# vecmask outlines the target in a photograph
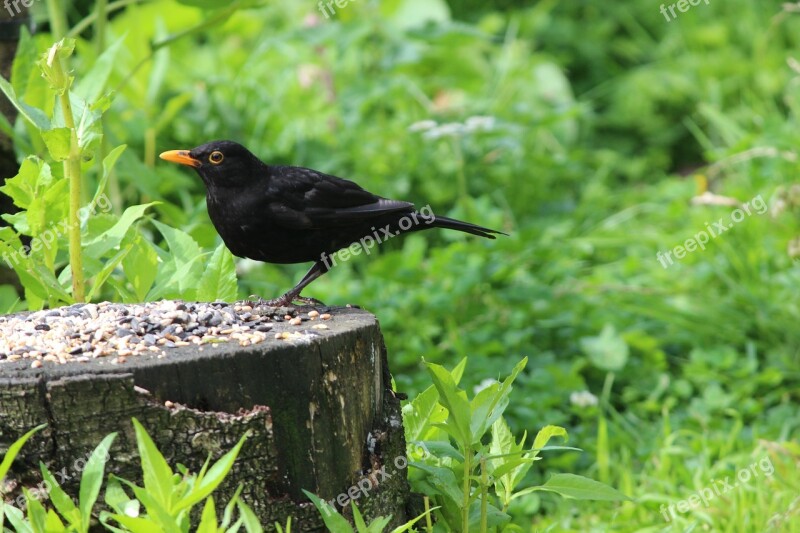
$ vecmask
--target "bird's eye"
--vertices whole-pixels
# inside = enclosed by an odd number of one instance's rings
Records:
[[[224,155],[219,151],[215,151],[210,154],[209,159],[210,162],[215,165],[218,165],[222,163],[224,159]]]

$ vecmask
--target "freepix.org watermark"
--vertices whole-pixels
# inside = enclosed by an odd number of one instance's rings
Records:
[[[731,212],[730,218],[731,223],[727,225],[724,217],[713,223],[705,222],[706,230],[702,230],[687,240],[681,245],[676,246],[670,250],[657,252],[657,259],[663,267],[667,268],[674,264],[672,254],[678,260],[683,259],[688,254],[698,249],[705,250],[705,246],[711,239],[719,237],[723,233],[729,230],[736,224],[741,222],[748,216],[755,214],[763,214],[769,209],[763,198],[759,195]]]
[[[371,250],[376,244],[380,244],[422,223],[429,225],[435,222],[436,218],[430,205],[426,206],[403,217],[397,223],[399,230],[392,232],[390,224],[378,229],[372,226],[373,235],[368,235],[353,243],[348,247],[342,249],[331,255],[324,253],[321,256],[322,261],[328,269],[336,266],[337,262],[346,262],[353,256],[361,255],[362,249],[367,255],[371,255]]]
[[[729,475],[721,480],[713,479],[710,485],[700,489],[687,498],[668,505],[664,504],[660,505],[660,511],[666,522],[669,522],[676,517],[676,510],[680,513],[686,513],[702,504],[707,508],[715,498],[733,490],[741,485],[749,483],[753,479],[758,478],[762,473],[767,477],[772,476],[775,470],[770,457],[765,455],[761,459],[738,471],[733,482]]]
[[[676,6],[679,12],[684,13],[688,11],[690,7],[696,6],[703,2],[707,5],[709,4],[709,0],[679,0],[678,2],[671,4],[661,4],[660,11],[664,16],[668,23],[677,18],[677,14],[675,12]],[[668,15],[667,10],[672,14],[672,18]]]
[[[30,8],[36,0],[4,0],[4,7],[8,12],[11,17],[13,17],[21,13],[21,9],[20,5],[26,8]],[[14,11],[12,11],[12,6],[13,8]]]
[[[404,455],[396,457],[390,464],[384,464],[380,470],[375,470],[368,475],[363,477],[346,491],[327,502],[330,507],[325,507],[324,512],[329,516],[337,503],[342,509],[351,501],[355,501],[362,497],[367,498],[372,490],[378,488],[381,484],[395,476],[400,475],[407,467],[409,463],[408,458]],[[416,442],[412,444],[416,449],[414,453],[421,455],[422,460],[426,458],[431,454],[423,442]]]
[[[29,245],[22,246],[19,250],[11,252],[3,252],[2,259],[12,268],[20,262],[21,258],[27,256],[32,252],[37,252],[43,249],[48,249],[62,236],[67,235],[72,226],[66,218],[59,223],[51,225],[36,237],[32,238]],[[97,200],[88,206],[81,208],[78,213],[79,219],[79,225],[83,225],[87,218],[98,213],[105,213],[111,211],[112,205],[110,200],[104,193],[97,198]]]

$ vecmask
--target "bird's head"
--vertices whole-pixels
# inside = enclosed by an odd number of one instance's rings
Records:
[[[233,141],[214,141],[202,145],[190,150],[174,150],[165,152],[160,155],[161,159],[195,168],[205,183],[207,187],[220,188],[235,187],[251,182],[251,175],[264,164],[259,159],[243,146]]]

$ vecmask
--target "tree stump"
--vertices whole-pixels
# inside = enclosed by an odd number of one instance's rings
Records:
[[[265,342],[242,348],[236,343],[172,348],[163,354],[130,356],[124,364],[113,364],[105,357],[82,363],[48,364],[34,370],[29,362],[0,362],[0,455],[23,433],[42,423],[49,424],[25,445],[10,475],[22,486],[35,486],[40,480],[38,462],[44,462],[75,498],[84,461],[107,433],[118,432],[106,470],[141,484],[141,472],[131,418],[138,417],[173,468],[180,462],[196,473],[210,453],[214,460],[233,447],[246,430],[252,432],[227,479],[214,495],[219,507],[224,506],[240,483],[244,485],[243,498],[253,508],[267,529],[291,516],[296,531],[325,530],[319,514],[301,491],[305,489],[331,501],[366,479],[378,482],[376,487],[358,493],[356,503],[368,517],[393,515],[395,524],[405,522],[409,490],[405,474],[396,470],[405,462],[405,443],[398,400],[392,395],[385,346],[376,318],[365,311],[344,308],[332,310],[326,329],[306,330],[304,335],[281,340],[271,334]],[[273,332],[299,331],[284,322],[276,324]],[[376,475],[382,468],[395,473],[389,478]]]

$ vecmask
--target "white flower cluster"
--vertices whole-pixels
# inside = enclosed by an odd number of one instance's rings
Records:
[[[588,391],[578,391],[570,393],[570,403],[575,406],[583,408],[592,406],[596,406],[598,403],[598,399],[595,395]]]
[[[411,132],[423,132],[424,139],[438,139],[444,137],[455,137],[470,134],[479,131],[492,131],[495,126],[496,118],[489,116],[474,116],[469,118],[463,123],[455,122],[440,124],[433,120],[425,120],[412,124],[407,130]]]

